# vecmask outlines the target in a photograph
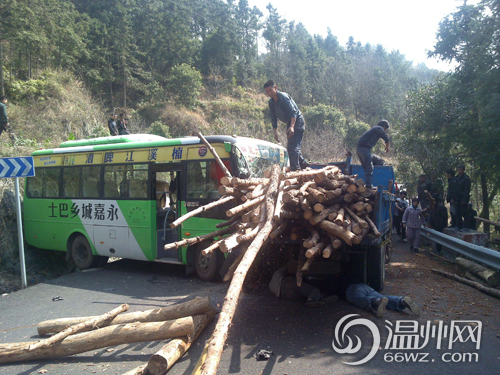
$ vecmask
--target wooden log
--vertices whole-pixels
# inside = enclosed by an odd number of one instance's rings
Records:
[[[371,204],[367,203],[365,203],[364,206],[364,211],[370,213],[373,211],[373,206]]]
[[[231,201],[235,200],[235,197],[231,196],[227,196],[216,201],[210,203],[204,206],[199,207],[195,210],[191,211],[180,217],[172,223],[171,222],[170,226],[172,229],[178,227],[182,222],[203,212]]]
[[[328,233],[329,237],[330,237],[332,246],[334,250],[337,250],[341,248],[342,246],[342,241],[340,240],[332,234],[330,233]]]
[[[464,276],[465,278],[472,281],[476,282],[487,287],[489,287],[489,286],[486,282],[475,275],[472,272],[468,271],[464,274]],[[434,256],[437,254],[433,254]]]
[[[326,246],[327,244],[324,242],[319,242],[318,244],[313,247],[307,250],[305,253],[306,258],[312,258],[318,256]]]
[[[326,167],[322,169],[317,169],[305,170],[290,172],[285,174],[285,178],[287,179],[294,178],[301,178],[310,176],[313,177],[318,174],[325,172],[325,170],[336,170],[334,169],[338,167]]]
[[[333,207],[331,207],[324,209],[316,215],[309,219],[309,223],[312,225],[316,225],[318,224],[325,219],[331,214],[335,212],[336,212],[335,207],[331,206]]]
[[[274,219],[277,223],[281,218],[281,212],[283,203],[283,199],[284,191],[283,192],[284,186],[284,182],[282,181],[279,185],[274,214]]]
[[[189,349],[209,323],[212,321],[216,313],[215,310],[212,310],[205,315],[201,315],[193,316],[194,330],[193,334],[171,340],[168,344],[163,347],[150,358],[147,365],[147,370],[150,375],[161,375],[166,373]]]
[[[307,191],[315,202],[321,203],[325,201],[326,200],[326,196],[322,193],[316,189],[309,187],[307,190]]]
[[[31,345],[27,350],[32,351],[41,348],[46,348],[56,343],[61,341],[70,335],[80,332],[92,330],[96,328],[101,325],[105,321],[109,321],[115,318],[119,314],[123,312],[128,310],[129,305],[123,303],[122,305],[112,310],[107,313],[100,316],[78,324],[69,327],[61,331],[47,339],[41,340],[38,342]]]
[[[301,185],[300,185],[296,184],[298,185],[292,185],[284,186],[283,190],[284,192],[285,193],[292,190],[296,190],[298,191],[300,189]]]
[[[305,220],[309,220],[312,216],[313,218],[314,213],[312,209],[309,209],[305,211],[304,210],[303,217]]]
[[[250,200],[254,199],[262,195],[264,195],[267,189],[262,183],[261,185],[257,185],[254,190],[251,191],[246,194],[246,198]]]
[[[315,246],[316,246],[319,241],[320,237],[318,230],[314,228],[310,228],[311,235],[305,240],[304,240],[303,244],[304,248],[305,248],[309,249]]]
[[[285,204],[289,207],[287,208],[292,209],[299,208],[299,211],[301,211],[299,205],[300,207],[300,202],[299,198],[295,197],[289,197],[286,203],[285,201]]]
[[[226,216],[231,217],[240,212],[246,211],[247,210],[263,202],[265,198],[265,196],[264,195],[259,197],[252,200],[250,200],[240,205],[226,211]]]
[[[250,188],[252,187],[254,188],[259,185],[263,185],[265,186],[269,185],[269,179],[265,178],[253,178],[243,179],[235,177],[233,177],[230,182],[230,186],[231,185],[240,189]],[[222,178],[221,181],[222,183]]]
[[[210,151],[214,157],[217,163],[224,173],[226,177],[231,178],[232,176],[231,174],[218,155],[216,151],[211,145],[205,138],[200,131],[199,133],[198,131],[197,135],[200,139],[207,147]]]
[[[251,218],[253,222],[258,222],[260,220],[262,204],[259,206],[258,206],[252,211]]]
[[[241,262],[238,266],[232,279],[219,318],[209,345],[208,353],[205,361],[202,367],[202,375],[215,375],[218,367],[229,328],[237,306],[239,297],[245,277],[257,254],[264,242],[268,237],[272,229],[272,221],[274,212],[275,202],[274,196],[278,189],[279,175],[279,166],[274,164],[269,187],[266,196],[266,221],[262,229],[252,242],[245,254]]]
[[[381,236],[381,234],[376,227],[372,220],[366,215],[363,216],[366,221],[374,234],[377,238]]]
[[[309,187],[314,188],[316,187],[316,183],[313,181],[307,181],[309,182],[305,182],[300,188],[299,191],[299,195],[303,196],[306,194],[307,190]]]
[[[355,194],[352,194],[348,193],[344,195],[343,198],[344,201],[349,203],[357,201],[357,197],[359,197]]]
[[[344,210],[345,209],[341,208],[337,210],[337,216],[334,221],[336,225],[341,226],[343,226],[344,220]]]
[[[194,237],[171,243],[165,245],[163,249],[168,250],[174,248],[178,248],[182,246],[195,244],[196,243],[201,242],[205,240],[212,239],[218,236],[222,236],[232,232],[234,228],[240,221],[236,221],[228,227],[200,236]]]
[[[348,213],[351,218],[355,221],[363,228],[368,228],[369,224],[369,223],[361,218],[357,215],[351,210],[348,207],[344,206],[344,210]]]
[[[293,185],[297,185],[299,184],[299,180],[297,178],[294,178],[290,179],[284,180],[284,185],[287,186]]]
[[[207,255],[211,253],[218,248],[224,239],[220,239],[220,240],[214,242],[209,246],[206,248],[202,250],[202,254],[206,256]]]
[[[158,322],[177,319],[183,317],[195,315],[204,314],[211,309],[210,302],[208,297],[197,297],[189,301],[182,303],[155,309],[121,314],[117,316],[109,322],[103,322],[99,327],[132,323],[139,322]],[[43,321],[37,324],[38,335],[42,336],[57,333],[71,326],[96,318],[98,316],[81,317],[62,318]]]
[[[283,202],[286,203],[291,201],[296,198],[299,194],[299,190],[289,190],[283,194]]]
[[[336,210],[333,211],[333,212],[328,215],[328,219],[329,221],[333,221],[334,222],[338,215],[338,211]]]
[[[369,199],[374,198],[376,195],[377,191],[372,189],[368,189],[368,190],[362,193],[361,192],[361,196]]]
[[[306,197],[302,197],[301,200],[301,208],[303,211],[312,210],[312,208],[308,201],[307,201]]]
[[[352,227],[352,232],[357,235],[360,235],[362,233],[363,229],[358,223],[353,223],[351,229]]]
[[[316,203],[313,207],[313,209],[314,211],[319,213],[320,212],[324,211],[326,209],[325,206],[320,203]]]
[[[241,249],[240,253],[228,269],[228,270],[224,276],[223,279],[224,282],[230,281],[234,275],[234,273],[241,262],[243,258],[245,253],[249,247],[250,243],[249,244],[248,242],[241,245]]]
[[[498,271],[494,271],[487,268],[474,262],[473,262],[461,257],[457,257],[455,260],[456,264],[472,272],[472,273],[488,283],[490,286],[495,287],[500,285],[500,274]]]
[[[494,288],[490,288],[482,285],[473,281],[460,277],[455,274],[451,274],[440,270],[435,269],[431,269],[432,272],[442,276],[461,283],[472,287],[486,294],[494,297],[500,300],[500,291]]]
[[[173,320],[157,322],[139,323],[140,322],[108,326],[94,331],[78,333],[67,337],[62,341],[50,347],[29,351],[25,349],[33,343],[26,342],[16,343],[8,343],[0,344],[0,363],[8,363],[32,360],[53,358],[81,353],[107,347],[130,343],[145,342],[163,340],[191,334],[194,332],[193,320],[191,316]]]
[[[358,202],[353,205],[353,206],[356,212],[357,211],[364,211],[365,207],[365,204],[362,202]]]
[[[230,252],[239,245],[239,244],[237,240],[240,235],[240,233],[234,233],[226,238],[221,242],[219,246],[220,250],[224,253],[226,253]]]
[[[353,233],[345,230],[334,223],[324,220],[319,224],[320,228],[328,232],[333,234],[344,241],[350,246],[354,244],[359,244],[360,242],[359,238]]]
[[[284,222],[286,223],[281,223],[275,230],[270,233],[269,237],[273,239],[278,237],[279,236],[286,230],[288,226],[288,222]]]
[[[359,188],[355,185],[357,184],[349,184],[347,188],[347,192],[350,194],[354,194],[358,189]]]
[[[333,249],[332,244],[328,244],[323,250],[322,254],[323,258],[329,258],[331,255],[333,251]]]
[[[223,222],[216,224],[216,228],[223,228],[229,226],[233,224],[239,220],[240,220],[240,217],[236,215],[230,219],[224,222]]]
[[[479,217],[475,216],[477,217],[474,217],[475,220],[492,225],[498,228],[500,228],[500,222],[497,222],[489,220]]]
[[[245,234],[237,235],[236,240],[238,244],[249,241],[256,237],[256,236],[260,230],[261,230],[263,225],[261,225],[262,223],[259,224],[249,232]]]
[[[250,210],[241,216],[241,221],[244,223],[250,223],[252,221],[253,215],[253,210]]]

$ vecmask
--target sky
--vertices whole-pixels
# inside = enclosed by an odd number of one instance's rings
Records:
[[[311,35],[318,34],[326,37],[328,26],[341,45],[345,45],[351,35],[355,41],[364,44],[369,43],[373,45],[381,44],[387,51],[397,50],[415,64],[424,63],[430,68],[448,71],[454,67],[447,63],[428,58],[427,53],[435,45],[439,22],[446,16],[455,11],[457,7],[463,4],[464,0],[339,0],[248,0],[250,6],[256,6],[261,10],[265,18],[269,14],[266,7],[270,2],[279,14],[288,21],[301,22]],[[468,0],[468,4],[476,4],[480,0]]]

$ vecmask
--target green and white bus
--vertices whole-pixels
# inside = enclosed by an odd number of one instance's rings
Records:
[[[152,135],[129,135],[63,142],[57,149],[38,150],[33,153],[37,176],[26,179],[24,202],[24,224],[26,241],[34,247],[67,252],[79,269],[86,269],[103,265],[112,257],[180,264],[195,268],[200,278],[208,281],[214,278],[224,258],[222,253],[206,257],[201,254],[201,246],[182,247],[178,249],[164,250],[164,244],[212,232],[219,221],[226,220],[227,204],[187,220],[176,229],[171,229],[169,224],[179,217],[196,208],[219,198],[218,187],[224,174],[207,147],[196,137],[169,139]],[[265,169],[276,162],[285,167],[289,163],[286,149],[270,142],[242,137],[218,136],[206,136],[208,140],[233,175],[239,177],[262,177]]]

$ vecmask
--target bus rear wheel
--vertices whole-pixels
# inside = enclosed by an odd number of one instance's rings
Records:
[[[92,254],[92,250],[90,245],[86,238],[82,235],[78,235],[73,241],[71,248],[71,255],[74,263],[76,267],[77,267],[81,270],[85,270],[91,268],[93,264],[94,260],[94,255]]]

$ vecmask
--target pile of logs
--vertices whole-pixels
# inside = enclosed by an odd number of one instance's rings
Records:
[[[203,330],[215,316],[215,311],[210,305],[208,297],[198,297],[188,302],[152,310],[121,314],[128,310],[128,305],[124,304],[101,316],[56,319],[42,322],[37,325],[39,336],[54,334],[48,338],[37,342],[4,343],[0,344],[0,363],[7,363],[61,357],[91,351],[102,348],[129,343],[147,342],[171,339],[164,347],[151,357],[148,363],[126,374],[164,374],[187,351]]]
[[[335,166],[328,166],[321,169],[310,169],[286,173],[276,165],[267,171],[265,178],[255,178],[243,179],[232,177],[228,172],[221,180],[219,191],[221,199],[210,204],[199,208],[181,217],[170,225],[173,229],[178,226],[185,220],[211,208],[234,201],[234,207],[227,210],[227,221],[218,224],[215,232],[165,245],[165,250],[210,241],[202,253],[207,256],[219,249],[224,253],[234,253],[239,255],[223,279],[232,280],[221,315],[209,347],[208,355],[202,368],[202,374],[215,374],[224,344],[245,276],[260,248],[268,237],[275,239],[281,236],[289,236],[294,240],[300,240],[303,246],[299,256],[297,272],[297,284],[302,284],[302,273],[308,271],[315,259],[328,258],[338,262],[342,256],[342,247],[360,244],[364,237],[371,235],[377,237],[381,236],[370,216],[374,213],[376,190],[366,188],[364,181],[356,176],[345,175]]]

